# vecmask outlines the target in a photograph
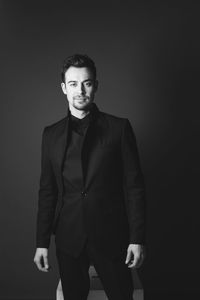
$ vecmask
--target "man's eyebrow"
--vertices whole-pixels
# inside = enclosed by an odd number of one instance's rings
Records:
[[[93,79],[88,78],[90,79],[86,79],[82,82],[93,81]],[[71,80],[66,83],[74,83],[78,81],[75,80]]]

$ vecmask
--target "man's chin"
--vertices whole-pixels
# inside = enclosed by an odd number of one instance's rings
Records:
[[[88,110],[90,107],[92,103],[84,103],[80,104],[82,103],[78,104],[77,103],[73,105],[75,109],[80,110]]]

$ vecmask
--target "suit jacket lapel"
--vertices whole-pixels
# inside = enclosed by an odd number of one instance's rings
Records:
[[[61,181],[63,166],[65,155],[67,145],[69,136],[69,113],[68,113],[62,125],[62,127],[61,125],[58,132],[57,130],[56,137],[54,147],[54,157],[56,165],[56,168],[60,176]]]
[[[81,159],[82,157],[82,165],[83,175],[84,185],[85,189],[89,188],[89,187],[95,179],[95,175],[98,168],[98,164],[99,146],[102,145],[103,138],[102,133],[102,126],[104,126],[101,121],[99,117],[96,115],[94,119],[91,122],[88,128],[85,136],[83,145]]]

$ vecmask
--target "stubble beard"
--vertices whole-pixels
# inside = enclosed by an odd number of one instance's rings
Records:
[[[73,107],[78,110],[88,110],[91,105],[91,103],[94,102],[89,100],[91,99],[86,98],[86,100],[83,100],[80,102],[79,103],[75,97],[73,100]]]

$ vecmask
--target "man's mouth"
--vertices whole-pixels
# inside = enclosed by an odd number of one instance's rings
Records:
[[[82,101],[87,99],[87,97],[75,97],[75,100],[79,100]]]

